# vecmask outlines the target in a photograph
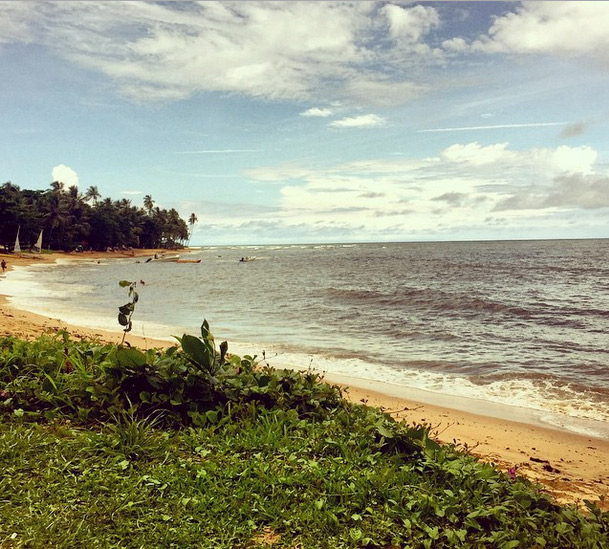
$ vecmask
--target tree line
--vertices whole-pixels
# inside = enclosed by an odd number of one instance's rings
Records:
[[[96,186],[90,186],[83,195],[75,185],[66,188],[62,182],[54,181],[47,190],[25,190],[9,182],[0,185],[0,246],[8,250],[13,249],[18,228],[21,248],[26,249],[34,245],[42,229],[44,249],[71,251],[79,249],[105,250],[109,248],[180,248],[189,240],[189,231],[186,223],[174,208],[167,210],[156,207],[151,195],[144,196],[143,207],[134,206],[129,199],[115,200],[103,198]],[[194,213],[189,218],[191,229],[197,219]]]

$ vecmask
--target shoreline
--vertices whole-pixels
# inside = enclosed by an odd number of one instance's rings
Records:
[[[602,509],[609,510],[609,440],[571,432],[536,420],[528,413],[520,413],[514,408],[509,420],[497,416],[488,404],[464,399],[459,404],[452,398],[383,383],[324,373],[324,380],[342,387],[346,397],[355,402],[362,402],[389,412],[397,419],[431,425],[435,437],[443,443],[454,443],[484,461],[493,463],[504,471],[516,466],[517,472],[542,485],[558,502],[581,504],[584,499],[597,502]],[[35,338],[46,332],[68,331],[73,339],[91,338],[110,343],[119,344],[123,333],[118,327],[112,331],[75,326],[54,318],[35,314],[13,307],[3,293],[0,279],[0,336],[12,335],[23,338]],[[24,266],[40,262],[51,264],[60,259],[80,260],[149,257],[160,250],[135,250],[134,252],[58,253],[18,257],[11,254],[0,254],[8,263],[8,277],[13,266]],[[129,333],[126,340],[132,345],[145,349],[172,346],[174,341],[145,337]],[[436,404],[433,399],[442,399],[442,404]],[[603,502],[598,501],[603,496],[608,499]]]

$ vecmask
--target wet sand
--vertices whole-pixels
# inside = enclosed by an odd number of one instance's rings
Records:
[[[437,439],[443,442],[454,442],[472,454],[505,470],[516,467],[517,472],[537,482],[559,502],[581,504],[585,498],[598,503],[601,497],[608,498],[599,504],[602,509],[609,510],[609,440],[588,437],[523,421],[519,416],[516,421],[510,421],[486,414],[482,405],[472,402],[471,410],[457,409],[414,398],[406,389],[368,383],[364,381],[327,375],[327,381],[341,385],[350,400],[378,407],[407,422],[426,423],[431,425]],[[71,326],[59,320],[19,310],[11,306],[6,296],[2,296],[2,283],[0,278],[0,336],[12,335],[24,338],[35,338],[43,333],[66,330],[75,338],[93,338],[104,342],[119,343],[123,335],[118,326],[115,332]],[[97,259],[134,257],[130,252],[52,254],[30,257],[19,257],[0,253],[0,259],[5,259],[9,269],[5,276],[10,276],[10,269],[17,265],[27,265],[33,262],[52,262],[59,258],[80,259]],[[142,349],[164,347],[174,344],[172,339],[161,340],[127,334],[127,342]],[[153,255],[156,250],[136,250],[136,256],[143,257]]]

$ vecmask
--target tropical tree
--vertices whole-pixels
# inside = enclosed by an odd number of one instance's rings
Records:
[[[54,194],[59,194],[63,191],[65,186],[63,182],[58,181],[53,181],[50,185],[51,188]]]
[[[72,251],[80,245],[100,250],[110,247],[124,246],[153,248],[158,247],[181,247],[189,237],[188,226],[175,209],[166,210],[155,207],[151,195],[146,195],[143,207],[134,207],[128,199],[113,201],[110,197],[99,201],[100,195],[96,187],[90,187],[83,198],[76,186],[65,187],[62,182],[54,181],[47,190],[23,190],[9,182],[0,185],[0,247],[8,250],[14,245],[16,232],[20,230],[20,242],[23,248],[33,245],[42,229],[45,235],[45,248]],[[190,216],[191,227],[196,221],[196,214]],[[87,200],[94,200],[94,205],[87,204]]]
[[[67,223],[69,218],[67,204],[58,190],[54,189],[44,202],[42,206],[45,214],[45,234],[49,234],[48,238],[50,247],[54,249],[65,249],[64,235]]]
[[[188,222],[190,226],[188,242],[188,246],[190,246],[190,241],[192,237],[193,233],[193,229],[194,225],[198,222],[198,219],[195,213],[191,213],[189,217]]]
[[[102,197],[99,191],[97,186],[90,186],[85,193],[84,198],[87,201],[93,201],[94,204],[97,204],[98,199]]]
[[[152,215],[152,212],[154,208],[154,202],[151,196],[151,195],[148,194],[144,196],[144,206],[148,212],[149,215]]]

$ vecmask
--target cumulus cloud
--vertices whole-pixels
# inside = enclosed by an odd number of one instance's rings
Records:
[[[61,182],[67,187],[74,186],[78,186],[79,182],[79,178],[76,172],[71,168],[63,164],[60,164],[52,168],[52,181],[56,181]]]
[[[247,2],[226,0],[222,2],[3,2],[0,11],[1,42],[10,43],[30,43],[48,48],[55,54],[108,77],[122,94],[138,100],[178,100],[200,92],[221,92],[243,94],[266,99],[313,100],[326,99],[331,94],[333,99],[374,104],[409,100],[423,88],[411,83],[408,70],[430,54],[424,40],[427,33],[439,24],[438,15],[432,7],[402,7],[379,2]],[[392,95],[386,91],[394,84],[402,90]]]
[[[474,166],[479,166],[496,163],[500,160],[505,160],[513,157],[513,153],[507,150],[508,143],[502,143],[486,146],[482,146],[477,142],[473,142],[466,144],[456,144],[449,147],[442,151],[441,156],[445,159],[454,162],[468,164]]]
[[[386,121],[384,118],[374,114],[368,114],[366,115],[361,115],[352,117],[348,117],[331,122],[329,126],[337,128],[365,128],[380,127],[385,125]]]
[[[439,16],[434,7],[418,5],[413,7],[402,7],[397,5],[387,4],[382,9],[387,18],[389,27],[390,35],[394,40],[404,39],[413,42],[418,41],[433,28],[437,27],[440,22]]]
[[[609,61],[609,32],[607,32],[607,22],[609,18],[609,3],[593,1],[566,1],[557,3],[530,1],[522,3],[516,10],[496,19],[489,30],[488,35],[473,43],[473,49],[493,53],[498,52],[521,53],[542,53],[570,56],[589,55]]]
[[[446,50],[456,52],[463,52],[469,50],[469,45],[466,40],[461,37],[454,37],[443,42],[442,45]]]
[[[570,147],[514,149],[507,143],[484,144],[473,142],[454,144],[438,152],[436,156],[421,158],[395,158],[361,160],[319,168],[306,165],[286,165],[249,170],[245,173],[254,181],[271,181],[280,187],[281,198],[280,213],[270,214],[266,219],[280,219],[290,223],[322,227],[337,224],[344,228],[364,225],[367,235],[411,234],[415,231],[437,231],[440,223],[458,232],[460,227],[507,226],[499,219],[516,218],[535,224],[535,219],[559,208],[573,209],[579,211],[609,207],[609,176],[597,173],[597,152],[589,147]]]
[[[324,108],[312,107],[300,113],[300,116],[309,117],[321,117],[323,118],[331,116],[333,113],[332,109]]]

